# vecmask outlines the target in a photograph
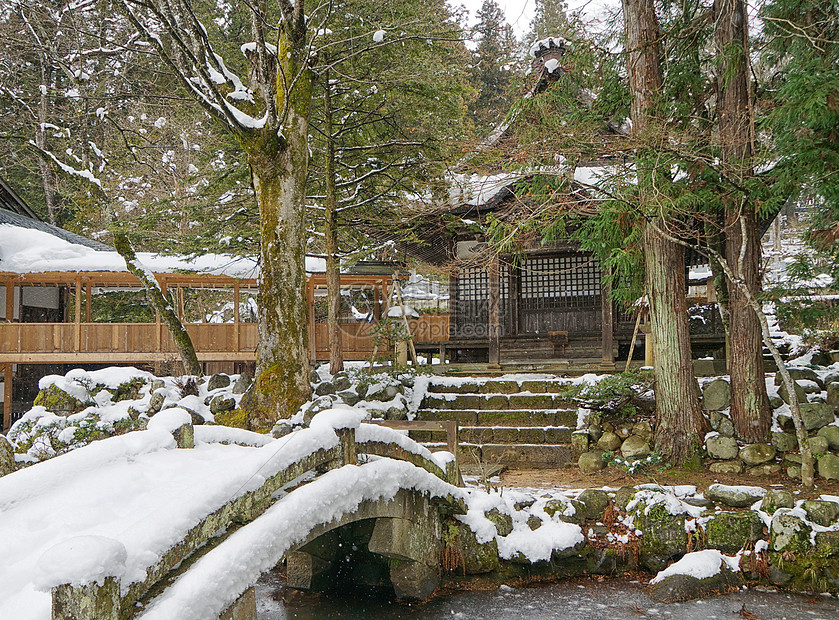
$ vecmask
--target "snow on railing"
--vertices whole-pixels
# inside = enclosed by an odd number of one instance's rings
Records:
[[[455,485],[460,481],[454,456],[448,452],[432,454],[429,450],[396,430],[362,422],[368,414],[365,410],[342,406],[316,414],[309,427],[278,440],[279,448],[254,476],[267,476],[259,487],[231,499],[192,527],[182,540],[146,570],[146,580],[127,584],[120,581],[123,563],[114,561],[114,549],[105,544],[79,546],[79,540],[71,540],[50,549],[38,563],[56,567],[72,565],[89,567],[82,572],[57,570],[42,571],[39,587],[52,593],[52,619],[95,618],[99,620],[118,620],[137,608],[138,603],[152,588],[208,542],[226,540],[233,525],[253,523],[279,501],[276,496],[283,488],[292,484],[309,487],[313,494],[323,495],[323,487],[333,479],[342,483],[339,493],[332,493],[333,498],[359,496],[355,499],[390,499],[400,487],[441,499],[451,512],[464,512],[463,495]],[[171,415],[160,421],[155,432],[165,429],[175,436],[178,447],[192,448],[192,430],[186,416]],[[387,461],[368,463],[370,472],[383,470],[371,478],[357,464],[368,460],[359,456],[384,457],[403,462],[391,472]],[[343,477],[311,476],[310,472],[329,472],[345,466],[354,467]],[[287,545],[274,548],[279,557],[271,560],[276,563],[294,542],[290,538]],[[385,480],[389,489],[374,492],[377,479]],[[337,511],[342,514],[352,513],[353,505],[351,501]],[[357,494],[346,484],[358,484]],[[186,433],[191,440],[185,443],[181,440]],[[315,519],[309,529],[321,524]]]

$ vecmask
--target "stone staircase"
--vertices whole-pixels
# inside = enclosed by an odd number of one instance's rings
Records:
[[[502,467],[519,469],[540,468],[561,468],[572,460],[571,437],[577,421],[577,407],[560,394],[561,388],[568,383],[541,375],[516,375],[514,379],[506,378],[475,377],[462,379],[431,378],[417,414],[417,419],[431,421],[454,420],[459,424],[459,466],[466,472],[486,472]],[[437,437],[426,431],[411,432],[413,437],[430,445]]]

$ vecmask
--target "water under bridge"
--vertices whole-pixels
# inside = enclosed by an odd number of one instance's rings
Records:
[[[261,575],[285,560],[289,585],[310,589],[336,577],[337,563],[379,567],[379,572],[350,571],[357,583],[391,583],[398,598],[426,598],[439,583],[442,542],[441,524],[448,516],[467,512],[454,458],[447,452],[434,454],[395,430],[362,422],[359,410],[347,409],[319,413],[308,427],[278,440],[224,427],[191,427],[186,412],[171,409],[153,418],[149,429],[103,440],[0,479],[0,539],[9,546],[9,560],[0,569],[0,617],[39,620],[48,618],[85,620],[247,618],[247,593]]]

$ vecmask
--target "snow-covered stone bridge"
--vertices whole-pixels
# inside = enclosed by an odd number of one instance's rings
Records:
[[[436,587],[439,576],[441,521],[446,515],[466,513],[463,490],[452,484],[458,478],[452,454],[433,453],[394,430],[361,422],[364,411],[342,407],[317,414],[309,427],[277,440],[250,432],[215,426],[182,427],[189,417],[183,410],[171,409],[154,417],[148,429],[101,441],[0,479],[0,544],[3,548],[0,570],[0,618],[43,620],[51,617],[106,620],[123,618],[206,619],[222,616],[256,580],[286,557],[290,584],[310,588],[323,576],[336,529],[361,520],[368,524],[369,552],[392,559],[389,577],[398,595],[408,598],[424,598]],[[190,446],[189,431],[194,431],[194,448],[178,450],[178,444]]]

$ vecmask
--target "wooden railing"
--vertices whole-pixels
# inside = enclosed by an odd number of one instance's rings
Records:
[[[373,331],[376,324],[368,323],[341,323],[340,327],[342,335],[342,347],[345,360],[368,360],[374,348],[374,340]],[[443,343],[449,340],[449,314],[431,315],[421,315],[420,318],[409,321],[413,339],[415,343]],[[322,323],[315,323],[315,354],[317,360],[329,360],[329,345],[327,325]]]
[[[0,328],[0,362],[11,363],[63,362],[68,361],[84,362],[157,361],[173,357],[178,353],[174,343],[165,327],[158,323],[1,323]],[[253,323],[204,323],[186,325],[201,361],[254,361],[258,340],[257,326]],[[369,323],[350,323],[341,325],[345,360],[368,360],[374,348],[372,332],[374,325]],[[410,323],[415,342],[423,343],[444,342],[448,340],[448,315],[424,315]],[[326,324],[317,323],[315,327],[316,360],[328,360],[329,350]]]

